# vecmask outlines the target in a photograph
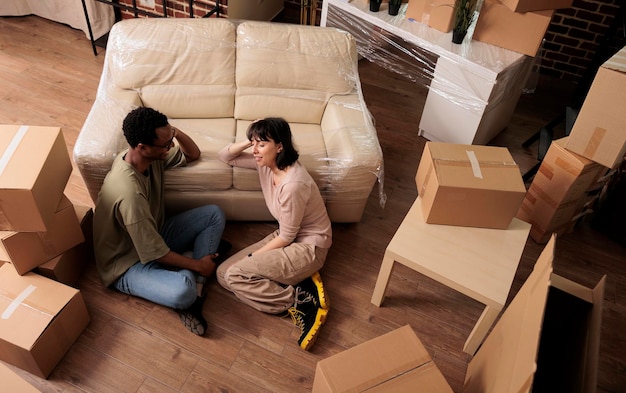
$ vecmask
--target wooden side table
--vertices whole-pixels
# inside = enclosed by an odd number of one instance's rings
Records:
[[[409,211],[386,249],[371,301],[375,306],[381,306],[395,262],[402,264],[484,304],[485,308],[465,343],[464,352],[474,355],[505,304],[523,251],[532,225],[515,218],[507,230],[429,224],[425,223],[419,196]]]

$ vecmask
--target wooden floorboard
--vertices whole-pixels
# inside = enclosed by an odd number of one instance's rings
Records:
[[[312,352],[300,351],[296,343],[298,332],[289,320],[261,314],[242,304],[211,279],[204,312],[209,325],[206,337],[197,337],[185,331],[174,311],[102,287],[93,263],[88,265],[78,285],[86,301],[92,319],[91,323],[46,381],[13,367],[14,371],[45,392],[310,392],[317,361],[409,323],[423,342],[455,392],[461,392],[469,357],[461,348],[482,310],[478,303],[401,265],[394,270],[385,301],[380,309],[369,302],[386,246],[417,195],[414,177],[426,140],[418,136],[418,123],[428,89],[363,59],[359,66],[363,94],[374,117],[385,162],[380,184],[373,189],[362,222],[355,224],[333,224],[334,242],[322,273],[332,304],[328,319]],[[0,123],[61,126],[70,152],[94,99],[105,54],[103,50],[95,57],[83,32],[34,16],[0,18]],[[598,386],[598,393],[626,392],[626,255],[626,248],[597,231],[585,221],[571,233],[558,238],[554,272],[588,286],[594,286],[605,273],[607,278],[602,325]],[[535,93],[522,96],[509,126],[490,143],[509,148],[524,173],[536,164],[536,145],[524,150],[521,143],[564,109],[564,99],[576,88],[569,82],[540,77]],[[272,224],[229,222],[224,235],[238,250],[273,229]],[[510,301],[529,274],[543,246],[529,239],[511,289]],[[75,169],[65,192],[73,202],[92,206],[79,173]]]

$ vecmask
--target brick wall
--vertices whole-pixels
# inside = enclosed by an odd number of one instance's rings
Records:
[[[189,4],[189,0],[154,0],[154,8],[144,6],[142,0],[136,0],[137,8],[140,10],[137,16],[145,16],[144,11],[150,14],[150,16],[161,16],[186,18],[191,17]],[[209,0],[194,0],[193,4],[193,13],[194,17],[202,17],[208,13],[215,6],[216,2]],[[220,0],[220,13],[227,16],[228,0]],[[135,17],[133,10],[121,10],[121,18],[126,19]],[[133,0],[119,0],[119,3],[132,7]],[[164,4],[167,11],[164,13]]]
[[[621,0],[574,0],[571,8],[559,10],[555,13],[550,26],[546,34],[544,47],[542,52],[540,72],[564,79],[578,80],[585,75],[585,71],[589,68],[602,40],[606,37],[609,28],[618,14]],[[619,48],[615,47],[614,53]]]

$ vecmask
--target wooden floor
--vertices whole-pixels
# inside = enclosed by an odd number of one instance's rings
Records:
[[[412,325],[456,393],[461,391],[469,357],[460,350],[482,310],[480,304],[399,265],[394,272],[384,304],[379,308],[369,303],[385,248],[417,195],[414,177],[425,140],[417,135],[417,126],[427,90],[364,60],[359,69],[365,98],[375,119],[385,160],[383,192],[387,199],[384,209],[379,202],[378,187],[372,193],[362,223],[334,225],[334,243],[322,274],[332,301],[332,311],[312,352],[301,351],[296,344],[298,330],[288,321],[259,313],[242,304],[212,280],[204,312],[209,324],[207,337],[196,337],[183,328],[174,311],[131,297],[103,288],[91,263],[79,284],[93,321],[46,381],[12,368],[44,392],[306,392],[311,390],[317,361],[406,324]],[[33,16],[28,17],[0,17],[0,123],[61,126],[70,152],[95,96],[105,52],[95,57],[83,32]],[[626,249],[584,224],[558,239],[554,271],[587,286],[593,286],[607,273],[600,354],[598,392],[626,392]],[[541,78],[535,93],[522,96],[511,124],[492,144],[509,147],[524,173],[536,163],[536,145],[527,151],[521,148],[522,142],[563,109],[559,101],[574,87],[566,83]],[[237,249],[255,241],[275,227],[266,223],[228,223],[225,235]],[[529,239],[509,298],[515,294],[529,273],[542,248]],[[66,192],[74,202],[91,205],[79,174],[74,172]]]

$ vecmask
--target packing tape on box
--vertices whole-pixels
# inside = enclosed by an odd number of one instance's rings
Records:
[[[468,150],[467,149],[466,153],[470,162],[473,174],[476,178],[484,179],[483,178],[483,177],[479,162],[474,151]]]
[[[11,159],[13,155],[29,128],[29,126],[21,126],[16,134],[12,139],[7,148],[0,159],[0,176],[3,172]]]
[[[588,157],[593,157],[596,153],[596,152],[605,136],[607,132],[606,128],[596,127],[591,136],[584,150],[583,156]]]
[[[2,319],[9,319],[22,302],[32,293],[36,290],[37,287],[31,284],[29,284],[9,305],[3,312],[1,316]]]

